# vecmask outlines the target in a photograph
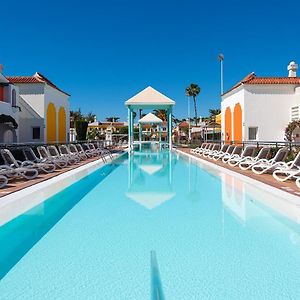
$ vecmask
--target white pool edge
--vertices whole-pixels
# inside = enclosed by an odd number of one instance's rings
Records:
[[[27,212],[32,208],[45,201],[49,198],[71,185],[85,177],[106,164],[100,158],[94,161],[93,161],[74,169],[68,171],[51,178],[18,191],[9,194],[0,198],[0,226],[1,226],[18,216]],[[113,161],[118,158],[126,154],[126,150],[124,153],[113,154]],[[110,161],[106,162],[110,164]]]

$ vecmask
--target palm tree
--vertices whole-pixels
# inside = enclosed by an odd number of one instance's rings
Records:
[[[79,107],[78,111],[70,111],[70,127],[73,128],[75,127],[76,121],[80,120],[84,117],[83,116],[80,109]]]
[[[107,117],[106,120],[108,122],[116,122],[121,118],[117,117]]]
[[[192,83],[185,89],[186,96],[191,97],[193,97],[194,106],[195,118],[195,124],[197,127],[197,109],[196,98],[199,94],[201,92],[201,88],[196,84]]]
[[[94,122],[95,120],[96,115],[91,112],[90,112],[85,116],[85,120],[90,123],[90,122]]]
[[[160,109],[156,109],[153,111],[155,115],[163,121],[167,121],[167,114],[166,110]]]
[[[221,110],[219,109],[209,109],[210,117],[211,121],[214,121],[215,123],[216,116],[221,113]]]

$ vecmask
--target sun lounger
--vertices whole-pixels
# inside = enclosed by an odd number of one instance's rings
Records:
[[[39,146],[38,145],[37,150],[40,156],[40,159],[45,159],[54,163],[56,167],[61,168],[67,167],[68,163],[66,159],[61,157],[55,157],[51,156],[45,146]]]
[[[6,176],[0,175],[0,189],[5,187],[6,186],[8,182],[8,178]]]
[[[81,160],[79,155],[77,154],[72,153],[66,145],[59,145],[58,148],[60,156],[67,157],[67,158],[72,164],[77,163],[81,162],[79,161]]]
[[[245,170],[251,169],[254,165],[258,164],[262,159],[267,159],[270,152],[270,147],[262,147],[256,157],[246,157],[239,162],[239,165],[240,169]]]
[[[293,179],[300,177],[300,153],[299,151],[294,160],[287,163],[283,163],[279,165],[281,166],[277,166],[272,175],[277,180],[283,182],[289,179]]]
[[[216,161],[220,160],[221,159],[225,156],[230,156],[233,152],[236,146],[234,145],[229,145],[226,151],[225,152],[221,152],[214,154],[211,158]]]
[[[255,146],[246,146],[242,153],[240,155],[236,154],[230,157],[230,159],[226,162],[232,167],[237,166],[242,160],[246,158],[253,157],[255,152],[256,148]]]
[[[289,151],[288,148],[284,147],[277,151],[277,152],[274,158],[270,159],[271,160],[263,159],[261,160],[255,165],[251,168],[254,173],[259,175],[265,173],[273,172],[279,166],[284,164],[284,160],[285,160],[287,156]]]
[[[191,153],[195,153],[195,152],[200,150],[201,149],[205,149],[208,145],[208,143],[202,143],[200,147],[196,147],[196,148],[190,150]]]
[[[71,144],[68,146],[71,153],[76,154],[78,155],[81,160],[85,160],[89,157],[84,153],[84,151],[79,152],[77,148],[74,144]]]
[[[228,144],[224,144],[221,148],[221,149],[210,152],[208,156],[207,157],[211,159],[216,155],[223,153],[225,153],[227,150],[229,146]]]
[[[8,180],[17,178],[21,177],[27,179],[33,179],[37,177],[38,175],[38,171],[32,167],[32,165],[23,166],[21,161],[16,160],[8,149],[1,149],[0,152],[5,164],[0,166],[0,175],[5,176],[6,176]]]
[[[205,148],[201,149],[198,150],[193,153],[196,154],[200,156],[204,153],[209,151],[212,150],[215,144],[211,143],[209,143]]]
[[[88,145],[87,147],[86,145],[84,149],[83,146],[80,144],[75,144],[76,147],[79,153],[84,153],[89,158],[97,156],[98,155],[94,152],[90,150],[89,149]]]
[[[204,157],[208,157],[208,155],[214,152],[219,151],[220,151],[220,145],[218,144],[214,144],[211,150],[205,151],[202,153],[203,158]]]
[[[38,158],[32,148],[28,147],[28,148],[23,149],[23,153],[28,163],[29,161],[34,163],[34,167],[38,169],[38,171],[42,171],[46,173],[50,173],[54,172],[56,168],[55,164],[46,158],[47,159],[42,159]]]
[[[224,163],[228,163],[226,162],[232,157],[236,155],[241,155],[242,151],[243,151],[243,147],[241,146],[235,146],[231,154],[230,153],[226,153],[222,158],[222,162]]]
[[[55,159],[61,158],[66,160],[68,165],[73,165],[77,163],[77,159],[73,158],[75,157],[70,157],[67,155],[60,155],[60,154],[57,149],[54,145],[51,145],[47,147],[49,155]]]

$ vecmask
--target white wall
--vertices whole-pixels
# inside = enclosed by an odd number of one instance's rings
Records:
[[[12,90],[14,89],[16,92],[16,104],[18,107],[19,103],[18,101],[19,97],[19,91],[18,87],[12,84],[8,84],[10,85],[4,87],[4,98],[5,102],[1,101],[0,102],[0,114],[3,114],[8,115],[14,118],[18,125],[20,125],[19,122],[19,109],[14,107],[12,107]],[[4,136],[6,129],[7,131],[7,126],[2,125],[1,135],[0,140],[2,143],[3,134]],[[16,138],[13,142],[18,142],[19,138],[19,128],[18,128],[14,130],[16,134]]]
[[[44,118],[40,117],[40,115],[21,97],[20,96],[19,103],[21,110],[19,118],[21,126],[20,125],[19,132],[19,142],[24,143],[43,142],[44,140]],[[41,134],[40,139],[33,139],[33,127],[40,127],[40,132]]]
[[[284,133],[286,127],[290,121],[290,108],[296,104],[296,97],[294,92],[295,88],[293,85],[255,85],[257,86],[246,87],[245,92],[245,105],[244,124],[246,135],[243,137],[248,141],[248,127],[258,127],[258,140],[263,141],[284,141]]]

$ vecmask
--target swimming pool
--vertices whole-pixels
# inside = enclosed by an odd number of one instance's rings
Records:
[[[280,199],[234,176],[195,162],[173,152],[163,151],[145,151],[122,157],[99,169],[20,216],[0,227],[0,299],[182,299],[298,299],[300,294],[300,225],[262,204],[267,200],[275,202]]]

